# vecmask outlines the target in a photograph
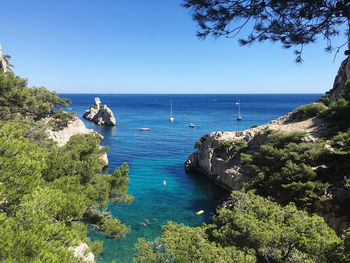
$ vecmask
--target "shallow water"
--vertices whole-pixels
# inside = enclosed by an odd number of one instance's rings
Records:
[[[110,262],[113,258],[120,262],[132,262],[133,247],[138,237],[144,237],[149,240],[153,240],[161,234],[161,227],[169,220],[192,226],[198,226],[204,222],[210,223],[217,201],[227,193],[215,185],[207,177],[197,174],[186,174],[184,170],[184,163],[190,153],[194,151],[193,145],[200,136],[215,131],[229,131],[246,129],[255,124],[264,124],[291,111],[296,107],[313,102],[318,98],[321,94],[285,94],[195,95],[123,95],[105,94],[101,95],[91,94],[59,94],[72,100],[71,108],[81,116],[89,106],[94,103],[94,97],[100,97],[102,103],[111,108],[115,115],[118,123],[117,127],[100,127],[84,119],[86,126],[102,134],[105,138],[102,145],[108,145],[110,149],[108,156],[110,162],[109,173],[126,161],[130,168],[129,193],[135,197],[135,201],[130,205],[117,206],[112,204],[108,208],[114,216],[132,228],[132,232],[122,239],[109,239],[102,233],[90,228],[88,234],[91,239],[101,239],[105,242],[103,251],[97,259],[98,262]],[[242,121],[236,121],[237,112],[236,97],[240,97]],[[175,119],[174,123],[169,123],[170,101],[173,100],[173,115]],[[146,127],[151,129],[145,132],[140,131],[140,127]],[[206,212],[196,216],[195,212],[202,209]],[[194,128],[188,127],[191,122],[195,124]],[[166,186],[162,185],[163,180],[167,180]],[[147,219],[151,224],[144,225]]]

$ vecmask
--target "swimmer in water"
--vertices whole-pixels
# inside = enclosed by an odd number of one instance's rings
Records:
[[[163,183],[164,187],[166,185],[166,181],[164,179]]]

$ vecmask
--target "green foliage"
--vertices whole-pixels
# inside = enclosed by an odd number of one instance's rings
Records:
[[[203,225],[199,227],[190,227],[170,222],[163,227],[161,239],[154,242],[149,242],[140,238],[136,245],[136,253],[133,262],[329,262],[334,255],[333,250],[342,245],[341,239],[337,237],[334,231],[328,227],[321,217],[316,216],[309,216],[305,211],[300,211],[292,204],[282,207],[250,192],[246,193],[234,192],[232,196],[233,210],[224,209],[219,210],[218,215],[214,217],[214,223],[210,225]]]
[[[230,157],[236,154],[237,154],[247,148],[248,146],[246,142],[242,140],[237,140],[227,141],[223,140],[219,142],[219,144],[215,147],[214,151],[215,155],[220,158],[225,158]]]
[[[312,260],[315,262],[327,262],[327,255],[336,246],[341,243],[335,232],[328,227],[321,217],[315,216],[309,217],[305,211],[300,211],[292,204],[282,207],[277,204],[273,203],[262,197],[249,193],[234,192],[232,195],[234,207],[232,211],[224,208],[219,212],[218,216],[214,217],[214,226],[210,228],[210,234],[216,242],[227,246],[234,245],[238,245],[242,248],[253,248],[260,257],[266,259],[267,262],[303,262],[306,260]]]
[[[120,237],[130,232],[130,228],[124,225],[118,220],[111,217],[110,213],[104,211],[110,201],[119,204],[132,202],[133,197],[127,194],[128,189],[126,185],[129,181],[128,174],[128,166],[125,164],[111,174],[102,174],[103,162],[100,156],[107,151],[109,147],[100,147],[100,137],[93,134],[72,136],[65,146],[60,147],[48,142],[45,137],[41,143],[36,141],[37,136],[31,136],[31,140],[25,137],[31,134],[32,124],[37,125],[41,123],[28,118],[19,118],[14,122],[0,122],[0,261],[11,262],[79,262],[67,248],[86,242],[86,224],[94,223],[110,237]],[[102,242],[91,243],[91,249],[95,253],[102,250]],[[96,211],[101,215],[95,223],[87,215]]]
[[[143,239],[139,239],[135,246],[136,250],[134,262],[177,262],[175,263],[190,262],[235,263],[239,263],[243,262],[250,263],[256,262],[255,256],[253,251],[244,252],[233,246],[222,247],[219,243],[211,242],[206,233],[206,227],[188,227],[181,224],[170,222],[163,227],[161,240],[157,240],[154,242],[148,242]]]
[[[46,188],[38,189],[24,197],[17,209],[15,214],[11,216],[5,213],[0,213],[0,260],[7,262],[79,262],[68,249],[68,247],[77,245],[82,240],[80,235],[81,231],[73,231],[74,228],[79,229],[75,226],[69,226],[58,219],[59,214],[65,209],[65,204],[60,203],[56,198],[62,194],[59,191]]]
[[[200,139],[196,141],[194,148],[197,149],[199,149],[206,140],[209,135],[207,134],[206,134],[202,136],[201,137]]]
[[[322,103],[326,106],[329,106],[330,102],[330,100],[329,95],[325,94],[327,95],[324,95],[320,98],[317,100],[317,102]]]
[[[340,132],[335,136],[331,139],[331,146],[338,150],[350,153],[350,129],[349,129],[345,132]]]
[[[258,127],[258,125],[253,125],[249,128],[254,128]]]
[[[336,101],[330,105],[328,109],[322,112],[321,116],[327,121],[331,123],[332,127],[329,131],[329,135],[334,135],[338,132],[340,131],[344,131],[350,128],[350,120],[349,116],[350,112],[350,81],[346,81],[345,83],[344,90],[344,94]]]
[[[58,97],[57,93],[48,91],[48,90],[42,87],[38,88],[37,87],[29,88],[27,86],[27,80],[21,78],[15,75],[11,72],[4,73],[0,71],[0,108],[1,110],[0,119],[5,118],[7,114],[19,113],[25,116],[33,117],[36,120],[46,117],[59,108],[66,108],[70,102],[68,99]]]
[[[60,109],[55,112],[51,121],[52,130],[55,131],[61,130],[66,127],[67,127],[68,123],[74,119],[74,117],[72,113],[70,112],[65,112],[61,109]]]
[[[238,41],[242,45],[247,45],[268,40],[275,42],[280,42],[284,48],[290,48],[297,45],[301,49],[294,51],[297,56],[296,62],[302,62],[301,55],[304,46],[308,44],[314,44],[316,39],[320,37],[327,39],[327,44],[326,51],[330,52],[335,49],[332,45],[332,39],[341,34],[347,34],[348,27],[347,22],[349,15],[349,6],[347,1],[335,1],[331,0],[319,1],[300,0],[290,1],[281,0],[267,1],[227,0],[218,1],[196,0],[184,0],[183,6],[191,10],[193,19],[197,24],[199,29],[196,35],[200,38],[205,38],[210,35],[217,37],[224,36],[228,38],[233,38],[239,35],[245,38]]]
[[[104,218],[101,223],[100,225],[100,229],[105,232],[106,235],[110,237],[122,237],[131,231],[130,227],[126,228],[124,224],[121,224],[120,220],[112,218]]]
[[[317,166],[323,164],[329,152],[325,147],[324,143],[320,141],[312,143],[302,141],[306,134],[301,132],[287,133],[288,134],[272,132],[268,137],[268,143],[260,146],[258,150],[252,154],[241,154],[241,162],[254,170],[257,178],[254,182],[250,184],[249,189],[255,189],[258,194],[265,196],[271,196],[278,199],[282,203],[286,204],[290,202],[295,202],[300,208],[306,205],[312,200],[318,198],[318,195],[322,194],[327,185],[318,177],[316,172],[312,170],[310,166]],[[288,195],[285,195],[286,190],[288,191]]]
[[[327,107],[320,103],[313,103],[303,106],[302,106],[294,110],[292,114],[292,118],[298,120],[303,120],[308,119],[314,117],[318,115],[327,109]]]

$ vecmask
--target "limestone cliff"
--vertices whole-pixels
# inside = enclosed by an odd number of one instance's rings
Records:
[[[68,123],[67,127],[61,130],[57,131],[48,130],[47,132],[49,137],[50,138],[57,142],[58,146],[61,147],[66,144],[69,140],[71,136],[78,134],[88,134],[93,133],[95,134],[103,140],[103,136],[100,134],[91,129],[86,128],[86,127],[81,119],[77,117],[74,117],[76,118],[72,121]],[[108,166],[108,163],[107,152],[100,157],[103,159],[105,166]]]
[[[233,148],[243,141],[246,143],[247,147],[243,148],[243,153],[252,153],[257,150],[259,146],[267,142],[267,135],[264,131],[271,130],[278,130],[283,132],[306,131],[309,135],[303,140],[306,142],[312,142],[326,133],[327,129],[327,124],[321,119],[316,117],[301,121],[296,121],[294,117],[291,113],[276,120],[272,121],[267,124],[242,131],[226,132],[216,132],[203,136],[196,145],[199,150],[190,154],[185,164],[186,171],[197,171],[207,176],[212,179],[219,185],[230,190],[238,190],[242,189],[244,183],[249,182],[255,179],[255,174],[247,167],[241,164],[240,159],[240,152],[230,151],[224,155],[217,150],[222,142],[230,142],[229,147]],[[327,224],[339,234],[345,229],[349,228],[349,218],[343,214],[339,214],[340,208],[344,206],[343,204],[349,202],[349,192],[348,188],[344,186],[344,182],[334,182],[329,185],[325,191],[332,194],[331,198],[326,195],[322,196],[326,201],[317,201],[312,205],[311,210],[324,218]],[[228,199],[223,204],[223,206],[231,206]]]
[[[266,135],[262,132],[270,129],[288,132],[297,131],[308,131],[310,140],[314,140],[322,134],[325,129],[321,119],[313,118],[302,121],[294,121],[291,114],[287,114],[287,115],[272,121],[265,125],[260,126],[243,131],[225,132],[214,132],[204,137],[202,144],[198,150],[190,155],[185,163],[185,167],[186,171],[197,171],[213,179],[219,185],[232,190],[237,190],[241,189],[244,183],[253,180],[249,168],[242,166],[240,162],[239,154],[234,154],[231,156],[226,156],[223,158],[216,153],[215,149],[221,141],[229,141],[242,140],[248,144],[248,146],[245,152],[250,153],[254,152],[262,144],[266,142]]]
[[[0,71],[1,71],[5,72],[10,71],[10,65],[8,61],[8,59],[10,56],[3,55],[2,52],[2,47],[0,44]]]
[[[99,98],[95,98],[95,104],[91,106],[89,110],[86,110],[83,116],[86,119],[92,121],[98,125],[116,126],[116,120],[113,113],[110,108],[109,108],[105,105],[101,105],[100,106],[101,102]]]
[[[330,103],[333,103],[339,96],[343,94],[344,85],[347,80],[350,80],[350,55],[349,57],[350,49],[350,41],[348,44],[348,50],[344,53],[348,55],[342,62],[339,69],[334,81],[334,83],[332,89],[326,93],[329,97],[330,101]]]

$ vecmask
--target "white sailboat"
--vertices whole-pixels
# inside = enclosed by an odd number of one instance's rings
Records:
[[[170,114],[169,122],[170,120],[170,122],[174,122],[174,117],[172,115],[172,99],[171,101]]]
[[[236,102],[236,105],[238,105],[238,110],[237,121],[243,120],[242,119],[242,118],[240,114],[240,101],[239,98]]]

